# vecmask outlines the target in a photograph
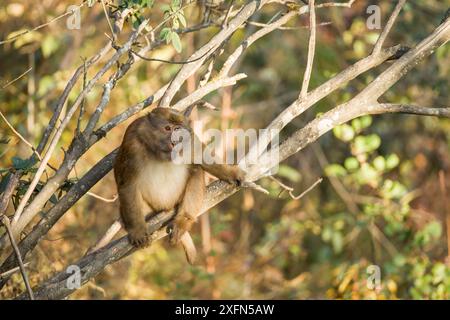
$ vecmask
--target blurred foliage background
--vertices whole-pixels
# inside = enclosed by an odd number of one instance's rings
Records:
[[[384,115],[356,119],[329,132],[316,143],[282,164],[277,177],[299,194],[320,177],[326,177],[322,183],[301,200],[291,199],[274,180],[267,179],[259,182],[271,192],[269,196],[245,190],[226,200],[201,218],[193,234],[201,256],[196,266],[188,266],[181,248],[172,248],[163,240],[107,268],[96,278],[72,295],[70,299],[216,299],[220,298],[247,299],[285,298],[290,299],[340,298],[349,299],[450,299],[450,269],[446,263],[447,253],[446,216],[450,215],[450,120],[404,115]],[[68,30],[65,17],[0,47],[0,87],[32,67],[32,71],[0,91],[0,108],[14,127],[35,145],[52,114],[52,108],[70,76],[86,57],[93,55],[104,45],[109,28],[100,2],[81,9],[81,30]],[[249,48],[238,69],[249,76],[233,88],[222,89],[206,98],[221,111],[199,110],[195,115],[212,128],[263,128],[284,108],[297,97],[306,60],[308,37],[307,25],[309,17],[303,16],[288,25],[293,29],[275,31]],[[118,202],[106,202],[86,195],[61,219],[31,255],[29,274],[32,284],[36,285],[84,254],[118,215]],[[318,21],[332,23],[319,29],[317,50],[310,87],[314,88],[347,66],[370,53],[378,33],[366,27],[366,7],[374,3],[381,7],[384,22],[393,8],[393,1],[357,0],[351,9],[333,8],[318,11]],[[408,103],[433,107],[449,105],[450,46],[446,45],[412,71],[382,98],[385,102]],[[180,66],[155,62],[139,62],[118,85],[101,119],[101,123],[146,97],[170,80]],[[390,35],[388,44],[414,45],[434,29],[450,4],[448,0],[410,0],[404,9]],[[72,1],[43,0],[39,1],[3,0],[0,9],[0,39],[47,22],[65,12]],[[308,120],[348,99],[364,87],[389,63],[375,70],[365,73],[294,121],[283,131],[283,137],[303,126]],[[152,53],[153,58],[183,60],[218,30],[213,27],[202,31],[181,36],[179,40],[172,38]],[[2,121],[0,127],[0,163],[2,179],[6,176],[8,168],[21,166],[31,152]],[[113,130],[78,162],[70,179],[77,179],[100,159],[120,144],[124,130],[133,118]],[[140,8],[141,16],[150,17],[150,24],[155,27],[162,19],[167,1],[127,1]],[[117,193],[111,172],[92,189],[93,193],[109,199]],[[76,126],[75,118],[50,162],[55,168],[60,163]],[[0,297],[9,298],[24,290],[21,277],[18,273],[0,293]],[[194,4],[183,11],[188,26],[198,23],[201,18],[200,6]],[[382,273],[380,287],[368,289],[368,268],[377,265]],[[250,26],[235,33],[224,50],[231,51],[256,26]],[[102,90],[99,84],[86,99],[87,114],[92,112]],[[254,20],[266,22],[280,9],[280,5],[269,5]],[[192,76],[180,96],[192,91],[198,79]],[[126,23],[125,32],[130,31],[136,17]],[[98,69],[98,64],[87,76],[93,75]],[[32,178],[24,176],[23,186]],[[15,200],[8,212],[14,212]],[[167,38],[167,29],[161,36]],[[81,90],[80,83],[74,93]],[[170,22],[164,26],[170,30]]]

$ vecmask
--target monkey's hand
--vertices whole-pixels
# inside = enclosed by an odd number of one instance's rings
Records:
[[[192,226],[195,222],[195,218],[182,214],[177,214],[177,215],[174,220],[172,225],[172,229],[170,235],[170,243],[173,245],[177,244],[180,240],[185,232],[188,232],[192,227]]]
[[[238,185],[239,187],[245,180],[245,172],[239,168],[240,167],[236,165],[220,164],[216,164],[208,165],[202,164],[203,169],[221,180]]]
[[[228,176],[224,180],[230,183],[233,183],[239,186],[245,181],[245,172],[238,167],[240,166],[234,165],[229,165]]]
[[[138,248],[144,248],[150,245],[151,242],[145,225],[137,227],[128,230],[128,236],[130,243],[134,246]]]

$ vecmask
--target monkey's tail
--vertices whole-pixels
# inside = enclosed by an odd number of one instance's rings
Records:
[[[195,245],[189,233],[185,232],[181,237],[180,240],[184,250],[187,259],[190,264],[194,264],[195,260],[196,260],[197,252]]]

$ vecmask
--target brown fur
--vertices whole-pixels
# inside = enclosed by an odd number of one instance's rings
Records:
[[[120,200],[120,213],[124,226],[128,233],[130,242],[137,247],[146,247],[149,243],[149,239],[144,218],[145,213],[177,209],[177,213],[173,223],[171,238],[171,243],[176,243],[181,240],[186,252],[189,262],[193,262],[195,255],[195,249],[188,233],[201,210],[205,193],[204,170],[228,182],[240,183],[243,178],[243,173],[237,166],[214,164],[210,165],[198,164],[176,164],[171,161],[171,152],[173,145],[170,134],[177,128],[187,129],[195,139],[187,119],[183,114],[168,108],[157,108],[149,114],[136,120],[127,128],[114,165],[114,173]]]

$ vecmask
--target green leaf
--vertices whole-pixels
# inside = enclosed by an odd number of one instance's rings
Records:
[[[341,252],[343,252],[342,251],[344,244],[344,239],[341,233],[342,232],[334,232],[331,239],[332,244],[334,252],[337,254]]]
[[[58,199],[56,195],[54,194],[50,197],[49,201],[53,204],[57,204],[58,203]]]
[[[8,137],[1,137],[0,140],[0,144],[8,144],[10,140],[10,138]]]
[[[333,232],[333,231],[330,227],[326,226],[328,227],[325,227],[322,233],[322,235],[321,235],[323,240],[327,242],[331,240]]]
[[[350,171],[356,170],[359,166],[359,161],[354,157],[350,157],[346,159],[344,163],[345,168]]]
[[[347,173],[346,169],[340,165],[338,164],[330,164],[332,165],[328,165],[325,169],[325,172],[327,176],[332,176],[336,177],[345,176]]]
[[[407,192],[407,188],[397,181],[389,180],[391,179],[386,179],[383,184],[382,189],[383,196],[390,199],[394,199],[394,198],[398,199],[404,196]]]
[[[381,144],[381,140],[379,136],[375,134],[370,134],[372,135],[363,136],[359,136],[355,138],[353,146],[353,150],[354,154],[370,153],[378,149]]]
[[[355,119],[351,121],[352,126],[356,132],[359,132],[366,128],[370,126],[372,122],[372,117],[368,115],[367,116],[363,116]]]
[[[160,6],[160,8],[165,14],[165,12],[169,12],[170,10],[170,6],[168,4],[164,4]]]
[[[55,88],[56,84],[56,82],[53,76],[49,75],[44,75],[39,81],[37,95],[40,96],[44,95],[46,93],[52,89]]]
[[[372,117],[369,115],[365,115],[367,116],[363,116],[359,118],[359,119],[361,123],[361,129],[363,129],[369,127],[372,123]]]
[[[437,263],[433,266],[432,270],[433,278],[433,284],[437,284],[440,282],[444,281],[446,277],[446,268],[445,264],[441,263]]]
[[[333,132],[336,137],[341,140],[345,142],[347,142],[353,139],[355,135],[355,133],[353,129],[350,125],[346,124],[343,124],[333,128]]]
[[[154,3],[154,0],[142,0],[141,4],[143,8],[144,6],[144,8],[147,7],[152,7]]]
[[[441,237],[442,233],[442,226],[440,222],[436,221],[432,221],[425,226],[424,231],[430,235],[432,237],[436,239]]]
[[[135,13],[132,17],[132,22],[133,28],[137,29],[141,23],[142,21],[142,16],[140,16],[140,14]]]
[[[58,50],[59,44],[57,38],[56,38],[52,36],[46,36],[42,42],[41,45],[42,52],[44,57],[47,58],[52,54]]]
[[[176,9],[178,9],[181,5],[181,0],[172,0],[171,2],[171,6],[175,8]]]
[[[28,169],[33,165],[34,161],[30,159],[25,160],[18,157],[13,157],[12,160],[13,167],[17,170],[24,170]]]
[[[371,185],[378,182],[379,175],[377,171],[370,165],[366,163],[364,163],[359,171],[356,177],[359,183],[362,184],[369,184]]]
[[[373,161],[373,166],[379,171],[384,171],[386,167],[386,162],[383,156],[377,156]]]
[[[178,29],[180,24],[179,25],[179,21],[178,18],[174,17],[172,21],[172,25],[173,29]]]
[[[358,117],[357,119],[353,119],[351,123],[352,126],[355,132],[358,133],[362,130],[362,124],[360,119]]]
[[[400,161],[399,157],[395,154],[390,154],[386,159],[386,168],[389,169],[389,170],[394,168],[397,167]]]
[[[187,22],[185,17],[183,13],[181,12],[180,11],[177,15],[177,17],[182,26],[185,28],[187,27]]]
[[[293,182],[299,182],[301,179],[301,174],[295,169],[287,165],[282,164],[282,165],[279,166],[279,171],[278,169],[277,175],[288,179]]]
[[[7,173],[9,174],[6,174],[3,178],[0,183],[0,193],[3,193],[5,190],[11,176],[11,173]]]
[[[166,27],[162,29],[160,33],[160,39],[163,40],[167,40],[168,37],[171,31],[172,30],[168,27]]]
[[[176,32],[172,32],[171,35],[171,37],[172,43],[176,51],[179,53],[182,51],[182,47],[181,40],[179,36]]]

